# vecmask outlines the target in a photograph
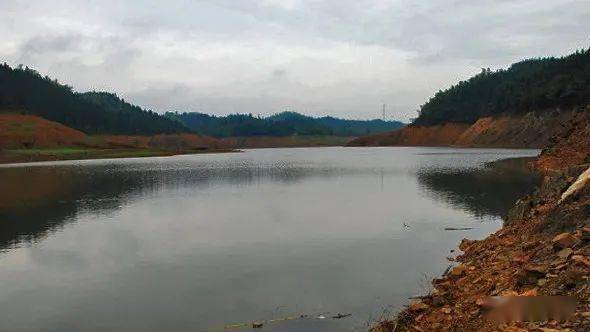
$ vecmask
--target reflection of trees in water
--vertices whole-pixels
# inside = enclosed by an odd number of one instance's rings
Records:
[[[452,205],[466,210],[478,216],[489,215],[505,217],[516,200],[531,192],[540,180],[539,175],[526,170],[506,167],[491,167],[464,170],[424,169],[418,172],[418,180],[423,189],[436,199],[445,201]]]
[[[76,217],[80,212],[99,213],[108,213],[116,210],[133,199],[163,190],[176,190],[180,188],[203,189],[215,184],[249,184],[267,181],[286,183],[296,183],[310,177],[331,177],[354,171],[334,168],[290,167],[286,165],[273,165],[258,167],[234,165],[229,167],[175,168],[136,168],[123,165],[98,165],[78,167],[72,166],[17,168],[0,169],[0,181],[2,188],[0,195],[0,248],[15,246],[21,243],[38,241]]]
[[[0,249],[31,241],[38,241],[67,223],[81,213],[111,213],[135,199],[166,190],[173,191],[186,188],[196,191],[223,184],[238,185],[247,185],[265,182],[291,184],[312,178],[329,178],[347,175],[369,175],[397,173],[401,170],[387,170],[368,168],[341,168],[318,165],[294,164],[290,162],[277,162],[264,164],[236,163],[210,163],[179,165],[160,163],[103,164],[78,166],[70,165],[43,167],[0,168],[0,182],[2,186],[0,193]],[[464,171],[423,169],[418,172],[418,180],[427,191],[436,197],[477,214],[504,215],[516,199],[528,192],[538,178],[528,173],[504,169],[489,168],[489,169]]]
[[[3,187],[3,203],[0,207],[0,248],[9,247],[23,242],[36,241],[40,240],[53,230],[57,229],[72,219],[82,211],[109,211],[118,208],[127,194],[137,188],[141,188],[142,177],[115,177],[100,172],[93,174],[80,172],[74,168],[41,168],[24,168],[4,169],[0,170],[0,183],[5,181],[9,184]]]

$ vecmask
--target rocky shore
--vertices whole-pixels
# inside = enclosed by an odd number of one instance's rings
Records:
[[[457,264],[442,276],[432,281],[432,291],[414,300],[392,320],[382,322],[373,328],[372,332],[418,331],[590,331],[590,184],[590,122],[590,108],[584,108],[566,122],[559,124],[562,128],[533,164],[543,176],[542,184],[530,195],[519,200],[512,209],[502,228],[482,241],[463,240],[459,247],[463,253],[454,258]],[[550,316],[541,319],[506,319],[516,321],[497,323],[488,318],[487,314],[492,308],[490,299],[533,296],[570,296],[577,302],[573,315],[566,320]]]

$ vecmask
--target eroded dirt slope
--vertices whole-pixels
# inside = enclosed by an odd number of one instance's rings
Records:
[[[533,112],[517,117],[512,116],[490,117],[481,118],[474,124],[449,123],[441,125],[425,126],[419,126],[409,125],[397,131],[376,135],[366,136],[357,138],[348,143],[349,146],[448,146],[471,147],[504,147],[541,148],[547,146],[551,141],[552,137],[563,134],[564,128],[561,124],[571,121],[579,111],[573,110],[554,110],[550,112],[537,113]]]

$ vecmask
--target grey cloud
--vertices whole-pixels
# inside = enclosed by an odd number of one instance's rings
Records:
[[[377,45],[418,54],[417,60],[457,59],[500,62],[514,61],[514,57],[531,54],[530,50],[549,52],[548,42],[562,44],[585,35],[586,28],[590,26],[587,19],[590,12],[590,2],[570,0],[552,1],[505,1],[489,0],[473,2],[468,0],[444,1],[425,1],[418,4],[394,2],[377,10],[378,1],[334,0],[322,1],[303,1],[295,10],[264,6],[257,3],[243,3],[237,7],[230,0],[217,2],[221,6],[241,11],[262,21],[269,21],[311,34],[318,34],[326,38],[351,43]],[[536,38],[544,47],[533,44]]]
[[[187,85],[181,83],[165,87],[144,89],[127,93],[126,98],[135,102],[141,105],[153,105],[154,109],[161,112],[168,111],[175,111],[186,112],[191,111],[218,114],[240,113],[267,114],[277,112],[290,103],[284,100],[266,95],[253,95],[249,97],[232,97],[211,95],[202,93]]]
[[[281,79],[285,77],[286,77],[287,73],[286,70],[282,69],[276,69],[271,72],[271,77],[274,79]]]
[[[19,52],[25,57],[30,56],[42,55],[47,53],[64,52],[79,49],[80,43],[83,37],[79,35],[60,35],[58,36],[36,36],[29,39],[21,45]]]
[[[22,63],[80,89],[100,89],[113,91],[138,104],[157,111],[176,110],[193,110],[221,114],[241,111],[268,114],[289,106],[310,114],[324,115],[328,113],[351,118],[367,118],[379,116],[379,105],[386,102],[398,118],[405,120],[415,115],[414,110],[436,91],[478,72],[481,67],[503,67],[527,57],[561,55],[589,45],[587,32],[590,28],[590,2],[571,0],[529,0],[511,1],[433,0],[412,2],[392,0],[255,0],[251,1],[213,0],[155,2],[100,0],[74,1],[22,0],[1,0],[3,9],[0,13],[0,56],[11,64]]]

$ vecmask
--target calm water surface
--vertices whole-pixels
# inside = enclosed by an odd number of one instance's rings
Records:
[[[158,158],[62,162],[0,166],[0,331],[101,331],[224,330],[225,325],[306,314],[307,318],[265,325],[265,331],[365,331],[367,324],[407,303],[407,297],[424,291],[432,278],[449,266],[446,258],[462,237],[481,238],[500,227],[501,218],[516,198],[528,192],[536,177],[516,170],[494,170],[483,167],[486,162],[504,158],[537,155],[534,150],[420,148],[306,148],[249,150],[242,153],[192,155]],[[469,231],[445,231],[443,227],[474,227]],[[349,318],[331,319],[337,313],[352,314]]]

